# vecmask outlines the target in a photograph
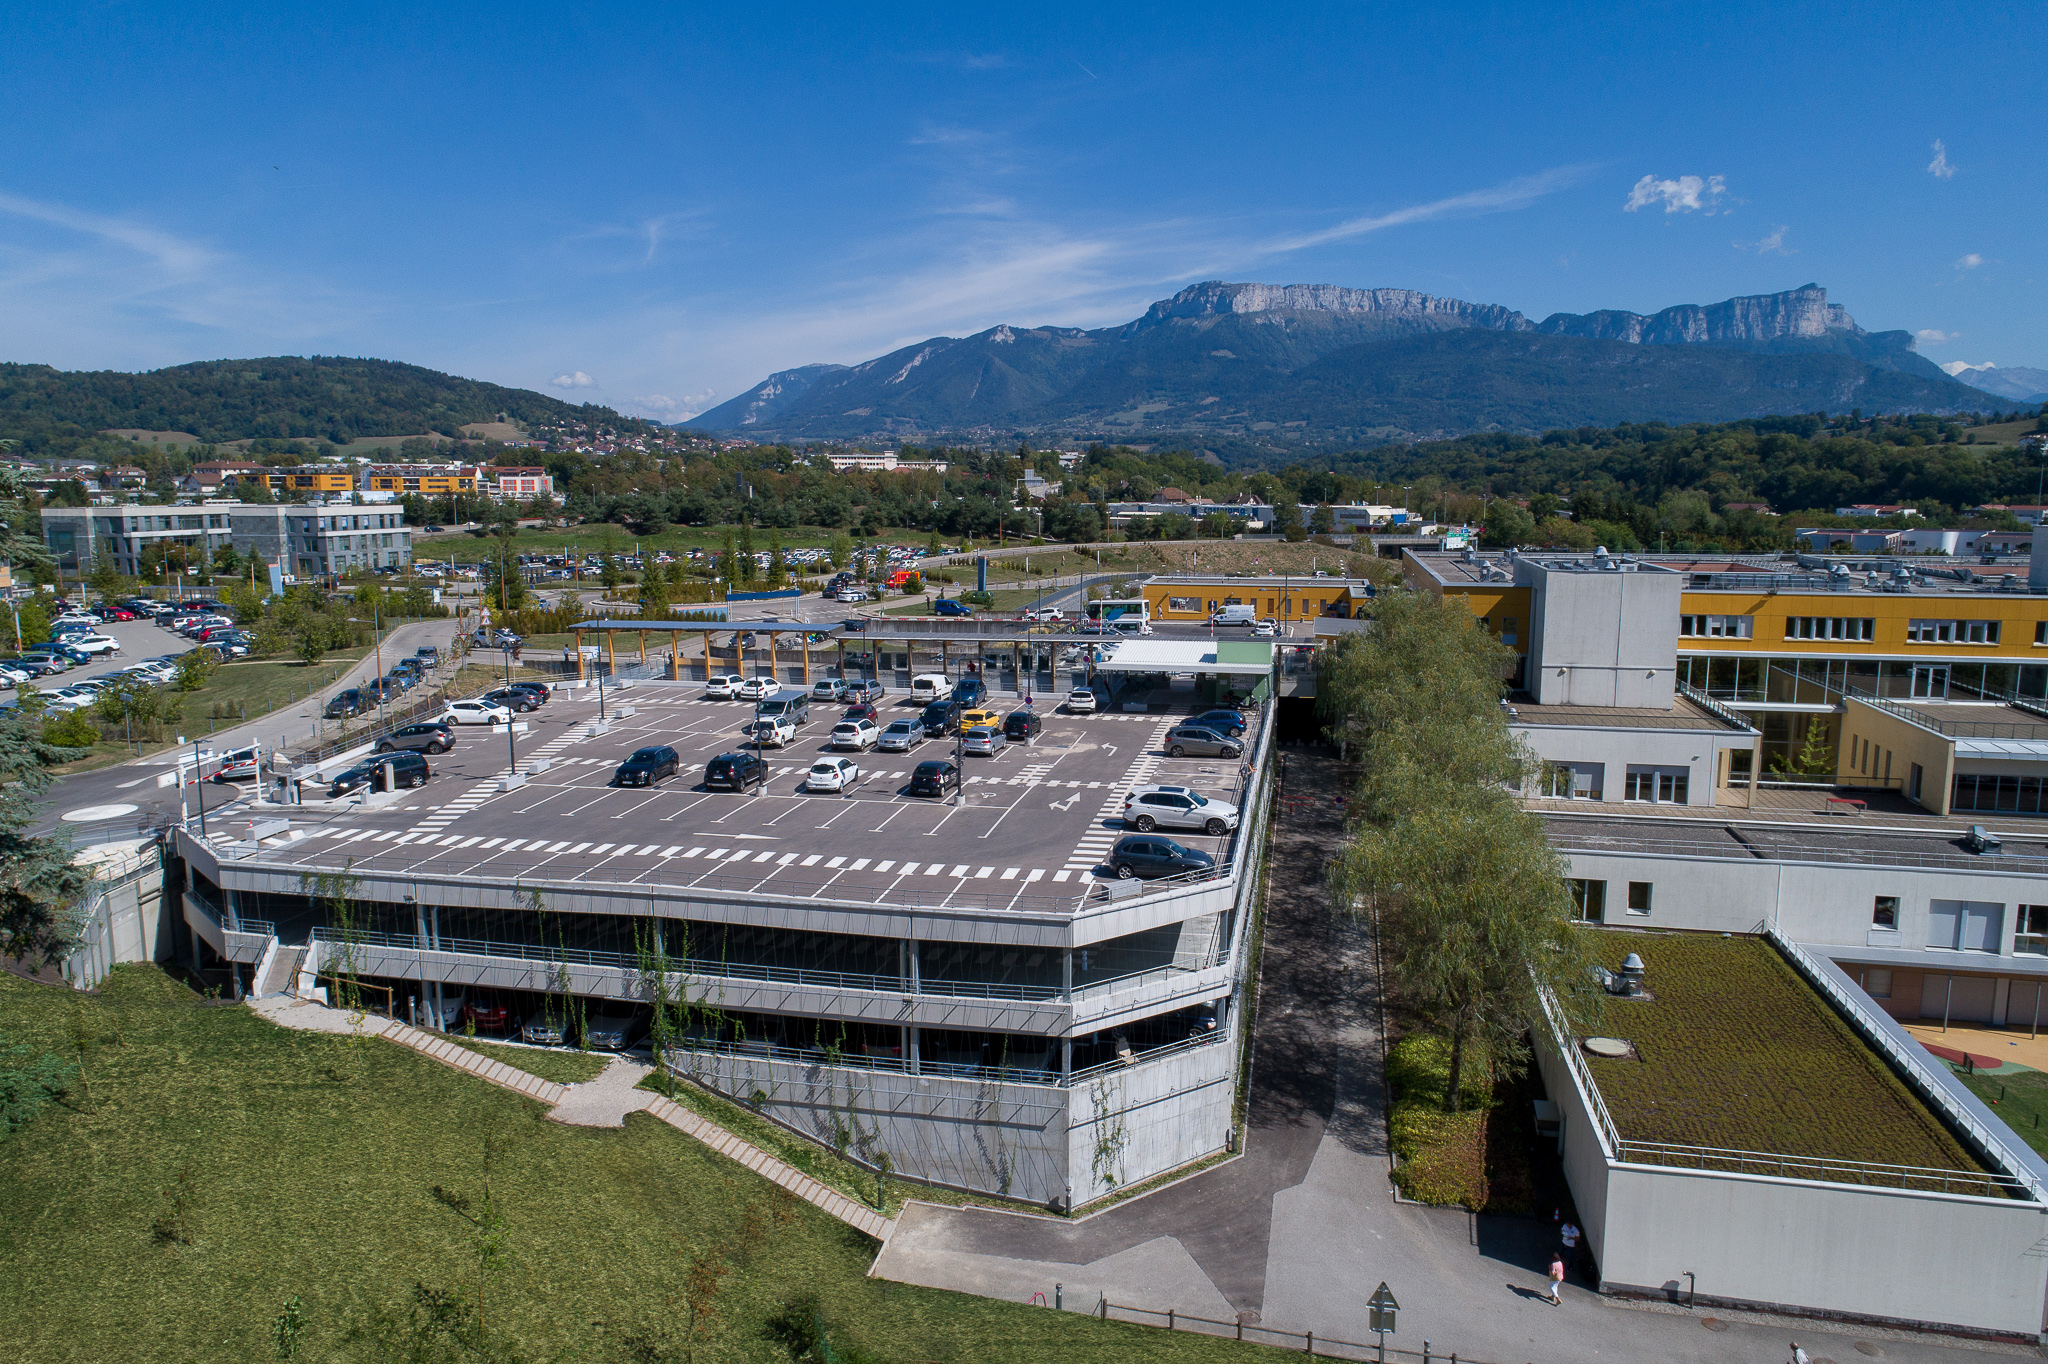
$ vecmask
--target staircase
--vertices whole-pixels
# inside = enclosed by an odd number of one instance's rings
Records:
[[[257,997],[288,993],[294,988],[297,976],[308,950],[307,945],[287,946],[280,944],[274,954],[269,968],[254,990]]]

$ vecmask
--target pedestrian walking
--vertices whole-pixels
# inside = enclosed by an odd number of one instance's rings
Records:
[[[1561,1305],[1559,1291],[1564,1280],[1566,1271],[1561,1254],[1553,1254],[1548,1272],[1549,1280],[1549,1290],[1548,1301],[1553,1305]],[[1804,1361],[1795,1361],[1795,1364],[1804,1364]]]
[[[1578,1248],[1581,1233],[1579,1228],[1573,1223],[1565,1220],[1560,1229],[1560,1238],[1561,1244],[1566,1254],[1566,1258],[1570,1258]]]
[[[1811,1364],[1810,1357],[1806,1351],[1794,1340],[1790,1345],[1792,1356],[1792,1364]]]

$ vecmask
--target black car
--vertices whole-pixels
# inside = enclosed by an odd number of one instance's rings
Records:
[[[1006,739],[1011,742],[1026,742],[1040,733],[1043,727],[1041,719],[1031,710],[1018,710],[1007,716],[1003,724],[1003,731]]]
[[[964,708],[955,698],[930,702],[921,713],[920,720],[928,736],[939,737],[958,731],[960,714]]]
[[[743,792],[750,786],[764,786],[768,778],[768,766],[757,754],[745,752],[728,752],[712,759],[707,765],[704,781],[706,789],[725,789]]]
[[[1247,726],[1244,718],[1239,712],[1228,709],[1218,709],[1205,712],[1192,718],[1186,723],[1192,726],[1210,729],[1228,738],[1237,738],[1245,732]]]
[[[359,764],[337,775],[332,781],[327,798],[337,798],[358,789],[373,787],[377,770],[388,765],[392,768],[394,788],[418,787],[425,784],[433,773],[425,758],[416,752],[400,751]]]
[[[963,707],[975,707],[986,695],[986,688],[980,677],[970,675],[961,679],[955,684],[951,699],[957,702]]]
[[[930,760],[918,764],[911,776],[908,791],[911,796],[943,797],[949,789],[957,790],[961,784],[961,773],[959,768],[950,760]]]
[[[535,698],[537,704],[544,704],[551,698],[553,687],[549,683],[532,681],[519,681],[508,684],[510,690],[528,692]]]
[[[328,719],[337,719],[362,715],[371,703],[366,697],[363,689],[349,688],[337,694],[328,704],[323,715]]]
[[[387,753],[403,750],[440,754],[453,749],[456,741],[453,727],[443,722],[423,722],[404,726],[379,741],[378,752]]]
[[[485,693],[483,698],[518,713],[524,713],[537,709],[542,702],[531,692],[520,688],[504,687]]]
[[[1143,834],[1124,837],[1116,844],[1107,862],[1120,878],[1154,878],[1213,869],[1214,861],[1208,854],[1183,847],[1158,834]]]
[[[680,756],[672,746],[657,746],[638,749],[616,769],[614,781],[620,785],[654,785],[664,778],[676,776],[679,772]]]
[[[362,694],[369,704],[381,704],[390,702],[402,694],[403,689],[398,682],[389,678],[380,678],[362,687]]]

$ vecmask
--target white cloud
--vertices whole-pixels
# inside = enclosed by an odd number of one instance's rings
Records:
[[[1779,225],[1769,234],[1756,242],[1745,242],[1737,241],[1730,244],[1736,249],[1755,252],[1759,254],[1773,254],[1788,255],[1797,253],[1796,248],[1789,248],[1784,243],[1789,228],[1785,225]]]
[[[1937,329],[1920,329],[1915,334],[1918,342],[1927,345],[1941,345],[1961,339],[1961,332],[1947,332]]]
[[[1958,376],[1965,372],[1979,372],[1994,369],[1995,365],[1989,362],[1974,365],[1964,361],[1958,360],[1941,364],[1939,368],[1952,377]]]
[[[1665,213],[1696,212],[1714,213],[1726,190],[1725,177],[1718,175],[1705,177],[1685,175],[1672,179],[1661,179],[1645,174],[1632,188],[1623,209],[1629,212],[1662,203]]]
[[[1964,271],[1976,269],[1984,263],[1984,258],[1979,253],[1968,253],[1957,259],[1953,264],[1955,269]]]
[[[558,374],[549,381],[552,386],[565,389],[594,388],[598,386],[596,381],[588,374],[580,370]]]
[[[686,421],[708,408],[711,399],[716,396],[716,390],[707,389],[701,392],[686,394],[678,398],[660,394],[637,396],[629,400],[627,411],[669,421]]]
[[[1451,217],[1469,216],[1519,209],[1580,180],[1592,169],[1586,166],[1568,166],[1510,180],[1501,184],[1379,214],[1357,217],[1314,232],[1270,240],[1256,248],[1262,254],[1279,254],[1362,236],[1392,227]]]
[[[1943,141],[1938,139],[1931,144],[1935,155],[1925,169],[1937,178],[1945,180],[1953,177],[1957,169],[1948,162]]]

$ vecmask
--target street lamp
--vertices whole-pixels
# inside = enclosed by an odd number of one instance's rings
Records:
[[[381,609],[373,606],[373,622],[361,622],[359,618],[348,618],[350,623],[373,623],[373,646],[377,662],[378,678],[378,703],[380,707],[386,704],[386,689],[383,684],[384,675],[381,664]]]

